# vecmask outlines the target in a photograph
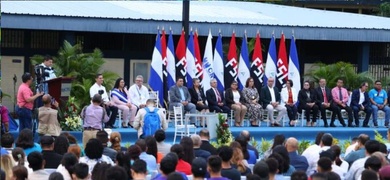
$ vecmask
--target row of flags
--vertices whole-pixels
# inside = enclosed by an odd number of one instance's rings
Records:
[[[164,108],[164,101],[161,99],[167,99],[167,92],[171,86],[175,85],[176,77],[182,77],[190,89],[193,85],[192,78],[199,78],[204,90],[210,89],[210,80],[214,78],[218,83],[218,89],[222,91],[230,87],[231,82],[237,79],[240,89],[244,88],[247,80],[250,76],[254,79],[255,87],[260,91],[261,87],[272,77],[276,80],[274,85],[280,89],[285,86],[287,80],[292,79],[295,89],[300,90],[301,87],[299,63],[295,40],[294,36],[291,37],[290,53],[287,58],[287,54],[284,34],[281,35],[278,54],[277,54],[274,34],[272,34],[271,40],[269,46],[266,64],[262,56],[262,50],[259,33],[256,34],[254,47],[252,57],[250,61],[246,32],[243,37],[239,59],[237,59],[236,38],[234,31],[232,35],[226,60],[224,60],[222,42],[222,36],[219,31],[213,54],[212,39],[212,34],[209,32],[205,47],[205,49],[202,60],[200,51],[197,31],[190,31],[188,41],[185,45],[185,33],[183,29],[175,50],[172,34],[171,30],[167,41],[164,29],[161,36],[158,29],[155,46],[153,52],[149,81],[148,82],[151,89],[159,92],[160,103]]]

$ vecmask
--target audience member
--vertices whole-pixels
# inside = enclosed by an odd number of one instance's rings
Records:
[[[137,145],[131,145],[128,149],[128,154],[130,157],[130,159],[133,163],[136,160],[140,159],[140,155],[142,151],[140,147]]]
[[[244,176],[248,174],[251,174],[251,171],[249,167],[248,167],[249,165],[246,160],[245,160],[243,155],[241,145],[237,142],[235,141],[230,144],[231,149],[232,147],[233,153],[232,157],[230,161],[232,167],[236,169],[240,172],[242,176]]]
[[[175,172],[178,162],[178,158],[176,153],[169,152],[161,161],[160,166],[160,170],[161,174],[159,174],[153,179],[156,180],[166,180],[168,175],[173,172]],[[172,145],[172,147],[171,150],[173,147]]]
[[[367,169],[363,171],[361,176],[361,180],[376,180],[378,179],[378,175],[377,172],[376,172],[372,170]]]
[[[325,157],[329,158],[330,159],[332,163],[331,168],[332,166],[332,170],[331,171],[336,173],[337,174],[338,174],[341,179],[345,179],[344,178],[347,172],[346,170],[341,168],[341,167],[336,165],[335,162],[336,158],[335,154],[332,149],[329,149],[320,153],[320,158]]]
[[[230,161],[232,157],[233,153],[233,149],[230,147],[226,146],[222,146],[218,148],[218,154],[222,161],[222,165],[221,174],[222,176],[228,178],[232,180],[240,180],[241,173],[236,169],[235,169],[231,166]]]
[[[123,167],[119,166],[113,166],[109,167],[106,171],[106,179],[109,180],[124,180],[128,179],[128,176],[126,171]]]
[[[132,179],[137,180],[137,179],[141,180],[142,179],[146,179],[147,173],[148,175],[147,169],[147,165],[145,161],[141,160],[135,160],[131,167],[131,173]]]
[[[119,132],[115,131],[113,132],[111,132],[110,135],[111,148],[117,151],[118,152],[126,152],[127,150],[128,149],[122,146],[121,145],[121,134]]]
[[[99,130],[96,134],[96,139],[98,139],[102,144],[104,148],[103,151],[103,155],[110,157],[113,162],[115,161],[117,153],[117,151],[113,149],[108,147],[108,133],[104,130],[100,131]]]
[[[185,179],[180,173],[176,172],[174,172],[170,173],[167,177],[167,180],[185,180]]]
[[[259,178],[265,179],[269,179],[269,169],[268,164],[264,161],[263,160],[258,162],[254,165],[253,170],[253,174],[255,174],[259,176],[261,177]]]
[[[156,163],[157,161],[158,165],[163,157],[162,153],[158,152],[157,144],[156,139],[152,136],[149,136],[145,137],[145,142],[147,146],[147,150],[146,153],[150,155],[153,155],[156,159]]]
[[[45,161],[45,165],[44,168],[48,168],[53,169],[57,168],[60,164],[63,157],[63,156],[59,154],[54,151],[54,140],[52,136],[48,136],[44,135],[46,136],[41,136],[40,141],[40,142],[42,149],[42,156]]]
[[[333,139],[332,135],[328,134],[329,133],[323,134],[319,133],[317,136],[320,140],[319,139],[318,144],[317,146],[317,141],[318,139],[316,139],[316,145],[313,145],[306,149],[302,154],[308,161],[309,165],[307,172],[308,175],[311,175],[316,171],[317,167],[317,163],[319,159],[319,153],[322,151],[324,151],[330,148],[331,144],[332,146]]]
[[[138,130],[138,137],[141,138],[145,138],[146,136],[150,136],[154,134],[158,129],[161,129],[166,130],[168,125],[165,116],[163,109],[158,109],[160,108],[156,107],[156,103],[154,99],[148,99],[146,103],[146,107],[145,107],[139,110],[135,118],[133,125],[136,130]]]
[[[27,168],[28,172],[28,173],[32,173],[33,171],[29,166],[29,164],[27,160],[27,158],[22,148],[17,147],[12,150],[12,156],[15,163],[16,161],[16,165],[23,165]]]
[[[73,153],[77,158],[78,160],[81,156],[82,152],[80,146],[76,145],[70,145],[67,152],[69,153]]]
[[[10,179],[12,176],[12,169],[15,165],[13,160],[12,160],[11,156],[7,155],[9,154],[3,154],[5,155],[1,155],[1,161],[0,166],[1,164],[0,168],[4,170],[6,179]]]
[[[172,145],[167,143],[165,143],[165,141],[166,135],[164,130],[160,129],[155,132],[154,136],[157,142],[157,146],[158,152],[162,153],[163,155],[164,156],[170,152],[170,149]]]
[[[297,150],[299,145],[298,140],[295,138],[291,137],[287,139],[285,146],[288,152],[290,163],[297,171],[302,171],[306,172],[309,166],[306,157],[299,155]]]
[[[105,180],[107,179],[106,176],[107,171],[105,171],[113,165],[109,164],[105,163],[107,162],[98,162],[93,168],[92,172],[91,173],[91,179],[94,180]]]
[[[364,134],[360,134],[357,141],[357,144],[354,151],[353,151],[346,156],[345,156],[344,160],[348,162],[350,165],[354,164],[352,163],[358,159],[362,158],[366,156],[365,153],[366,151],[364,146],[367,141],[371,139],[370,138],[368,135]]]
[[[149,169],[150,171],[157,170],[157,163],[156,158],[152,155],[146,153],[148,148],[144,139],[138,139],[135,144],[140,147],[141,151],[142,151],[140,155],[139,154],[139,158],[145,161],[150,169]]]
[[[90,87],[89,94],[90,92],[90,97],[93,102],[95,95],[99,94],[100,98],[101,97],[100,101],[98,105],[100,106],[101,104],[104,105],[106,114],[110,116],[109,121],[107,116],[105,115],[105,118],[99,118],[102,116],[103,112],[100,111],[102,110],[97,110],[96,114],[100,123],[102,125],[101,120],[105,119],[104,120],[105,124],[105,128],[114,128],[114,123],[115,123],[118,112],[118,107],[116,107],[114,103],[111,102],[107,93],[106,88],[102,85],[104,80],[102,74],[97,74],[95,77],[95,81],[94,85]],[[98,128],[99,131],[103,128],[101,127],[89,127],[92,128]],[[95,112],[97,107],[95,107],[93,111],[94,112]],[[85,139],[85,143],[89,140],[87,139],[86,141]],[[93,135],[92,138],[96,138]],[[89,126],[85,126],[83,127],[87,127]]]
[[[1,136],[1,147],[5,148],[7,150],[8,154],[12,154],[12,152],[14,145],[14,138],[12,134],[10,133],[6,133],[2,135]]]
[[[361,173],[364,169],[364,164],[366,161],[374,152],[379,151],[380,147],[380,143],[378,141],[374,140],[368,140],[365,144],[366,153],[366,157],[356,160],[351,166],[346,176],[346,179],[349,180],[357,180]]]
[[[307,171],[303,171],[299,170],[297,171],[296,171],[293,173],[292,174],[290,180],[307,180],[308,178],[305,172]]]
[[[248,143],[247,145],[247,149],[251,150],[255,152],[256,158],[257,160],[259,157],[259,153],[257,149],[253,146],[250,143],[251,139],[250,132],[246,130],[242,130],[244,131],[241,131],[240,136],[241,136],[245,137]]]
[[[311,175],[311,179],[314,180],[328,180],[327,174],[323,173],[315,173]]]
[[[379,176],[380,180],[389,180],[390,178],[390,165],[387,165],[385,166],[380,169],[378,175],[379,173]]]
[[[28,178],[28,171],[26,167],[22,165],[17,165],[12,168],[12,176],[14,176],[10,179],[19,180],[27,180]],[[4,177],[4,180],[5,180],[5,173],[3,176],[3,173],[1,176],[3,180]]]
[[[187,175],[191,175],[191,166],[188,162],[184,161],[183,156],[184,158],[185,153],[182,145],[178,144],[176,144],[171,147],[171,152],[176,153],[177,157],[178,157],[178,161],[176,167],[176,171],[185,173]],[[161,168],[161,163],[160,166]]]
[[[208,159],[207,167],[207,171],[208,171],[210,175],[210,179],[209,177],[208,180],[228,180],[228,178],[222,177],[221,173],[222,165],[222,160],[219,156],[213,155],[211,155]]]
[[[46,135],[58,137],[59,136],[62,130],[59,123],[58,118],[57,120],[59,103],[48,94],[44,94],[42,98],[43,106],[38,109],[38,118],[39,120],[38,127],[37,131],[40,136]],[[54,105],[57,109],[50,108]]]
[[[65,180],[72,180],[72,175],[75,170],[75,166],[78,162],[78,158],[72,153],[68,153],[64,154],[62,161],[61,159],[61,163],[58,167],[56,171],[62,174]]]
[[[257,160],[256,157],[255,152],[251,150],[247,149],[247,146],[248,142],[247,142],[245,137],[241,136],[238,137],[234,140],[238,142],[239,142],[241,146],[244,157],[244,159],[246,159],[249,165],[250,164],[255,164]]]
[[[131,178],[133,177],[130,170],[131,168],[131,159],[129,153],[125,152],[119,152],[116,157],[116,165],[123,167],[125,170],[129,170],[127,171],[126,171],[129,177],[129,179],[133,179]],[[138,159],[134,161],[132,161],[133,165],[135,161],[140,160]]]
[[[318,165],[317,168],[317,172],[322,173],[331,172],[332,170],[332,163],[331,159],[330,159],[327,157],[322,157],[318,160],[317,165]]]
[[[80,180],[86,180],[90,178],[89,168],[87,164],[83,163],[78,163],[74,165],[74,170],[72,174],[70,175],[72,175],[72,179],[75,180],[73,179]]]
[[[59,136],[55,138],[54,145],[54,151],[59,154],[62,155],[66,153],[67,153],[69,146],[69,142],[67,137],[63,136]]]
[[[207,160],[207,158],[211,155],[210,152],[200,149],[201,144],[202,142],[200,136],[195,134],[196,135],[191,135],[191,138],[193,142],[194,154],[195,158],[198,157],[205,158],[203,159]]]
[[[195,158],[192,162],[191,167],[191,171],[193,176],[193,180],[204,180],[206,176],[207,172],[207,163],[205,159],[203,158]]]
[[[64,180],[64,178],[62,174],[58,172],[54,172],[50,174],[48,180]]]
[[[349,163],[348,163],[345,161],[340,157],[341,153],[341,148],[337,145],[332,145],[330,149],[333,151],[335,158],[334,164],[337,166],[338,166],[345,172],[347,172],[349,168]]]
[[[214,146],[210,144],[209,139],[210,141],[210,135],[208,130],[206,129],[202,129],[201,131],[200,129],[199,135],[202,141],[200,148],[201,149],[205,150],[209,152],[210,152],[211,155],[217,155],[217,151],[215,147]]]
[[[275,158],[271,158],[271,157],[267,159],[266,160],[265,162],[267,163],[269,170],[269,179],[272,180],[279,180],[283,178],[281,174],[278,173],[284,170],[283,169],[283,168],[278,162]]]
[[[376,156],[372,156],[368,158],[365,163],[364,166],[365,169],[372,170],[376,172],[379,172],[379,170],[382,166],[381,160],[377,157]]]
[[[88,141],[88,142],[85,149],[85,156],[81,157],[79,161],[81,163],[86,163],[89,167],[89,172],[93,172],[91,171],[93,170],[95,165],[99,162],[104,162],[111,165],[115,165],[114,164],[110,157],[103,155],[104,148],[102,144],[98,139],[93,138]]]
[[[33,137],[33,133],[31,129],[27,129],[27,128],[19,132],[19,135],[15,143],[15,146],[23,149],[27,157],[31,152],[36,151],[41,152],[42,150],[40,145],[36,143],[34,143]]]
[[[325,173],[328,179],[329,180],[341,180],[341,177],[336,173],[332,171]]]
[[[264,153],[264,157],[262,158],[267,159],[268,157],[268,156],[272,154],[272,152],[273,148],[277,146],[278,145],[284,145],[285,141],[285,136],[282,134],[276,134],[273,139],[273,143],[271,147]]]
[[[186,136],[184,137],[182,137],[180,141],[180,145],[182,145],[184,154],[183,159],[185,161],[190,164],[191,164],[193,159],[195,158],[193,146],[193,142],[191,138]]]
[[[275,147],[274,146],[273,153],[277,153],[277,154],[281,155],[284,161],[283,167],[283,171],[281,172],[279,172],[283,174],[283,176],[291,176],[291,174],[295,171],[295,167],[290,164],[290,160],[288,152],[285,146],[281,145],[279,145]]]
[[[344,156],[345,158],[350,152],[354,151],[357,145],[357,143],[358,137],[353,137],[351,141],[351,144],[349,145],[345,151]]]
[[[45,162],[41,153],[36,151],[33,151],[35,152],[31,152],[28,156],[27,159],[29,163],[29,167],[32,168],[33,172],[31,173],[29,173],[28,178],[31,179],[48,179],[49,175],[49,173],[44,170]]]

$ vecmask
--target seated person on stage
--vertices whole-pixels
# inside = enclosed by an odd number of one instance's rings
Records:
[[[2,135],[9,132],[9,123],[8,112],[9,114],[7,107],[3,106],[2,103],[3,94],[1,88],[0,89],[0,109],[1,123],[0,121],[1,135]]]
[[[301,113],[303,109],[304,111],[305,109],[305,114],[307,122],[307,126],[315,126],[317,118],[318,113],[318,109],[319,109],[315,102],[316,102],[317,98],[315,90],[310,87],[310,85],[309,81],[305,81],[304,84],[303,89],[300,90],[298,94],[298,95],[299,104],[298,109]],[[310,124],[310,115],[312,111],[312,121]]]
[[[222,113],[230,113],[230,108],[225,105],[224,99],[223,92],[217,89],[217,81],[216,79],[212,79],[210,82],[211,87],[210,89],[206,91],[206,95],[209,108],[210,112]]]
[[[364,111],[366,114],[365,118],[363,122],[363,127],[369,127],[368,124],[369,120],[371,116],[372,110],[370,101],[369,96],[367,91],[368,85],[368,84],[369,83],[365,82],[361,84],[360,88],[353,91],[351,101],[351,107],[353,110],[355,121],[355,126],[358,127],[359,127],[359,111]]]
[[[50,108],[53,104],[57,109],[58,107],[59,103],[48,94],[47,94],[42,97],[42,101],[45,105],[41,107],[38,109],[38,117],[39,121],[38,126],[38,134],[42,136],[42,135],[59,136],[62,130],[60,126],[59,122],[57,118],[58,110]]]
[[[377,80],[376,82],[375,80],[375,88],[371,90],[370,89],[369,95],[372,105],[372,109],[374,126],[376,127],[378,126],[377,122],[378,116],[378,110],[380,110],[384,111],[385,115],[385,125],[386,129],[389,125],[390,115],[390,107],[388,106],[387,106],[389,102],[388,101],[388,95],[385,90],[382,89],[382,85],[381,81]]]
[[[234,110],[234,114],[235,124],[236,127],[240,127],[242,123],[244,118],[247,111],[247,107],[243,104],[245,100],[240,90],[238,90],[238,85],[237,81],[233,81],[231,84],[231,88],[227,89],[225,93],[225,97],[226,103],[228,107]]]
[[[280,94],[279,90],[277,87],[273,87],[274,85],[274,78],[269,78],[267,84],[267,86],[263,87],[261,91],[261,98],[260,98],[263,104],[262,108],[267,109],[268,115],[268,120],[271,122],[272,126],[282,126],[279,124],[282,118],[286,113],[286,107],[281,105],[280,104],[281,97]],[[279,111],[276,120],[274,120],[274,110],[275,110]]]
[[[97,74],[95,78],[95,83],[90,89],[90,94],[91,100],[95,94],[100,94],[105,108],[107,113],[110,117],[108,122],[106,122],[105,127],[108,128],[114,128],[114,125],[118,111],[118,107],[117,107],[110,101],[109,97],[105,88],[102,84],[103,84],[103,75],[101,74]],[[111,110],[111,115],[110,113]]]
[[[116,81],[112,91],[111,92],[111,96],[113,104],[118,107],[118,109],[122,110],[123,114],[123,118],[122,125],[123,129],[128,127],[128,125],[133,126],[131,125],[134,120],[137,109],[138,108],[134,105],[133,105],[131,100],[129,96],[128,95],[127,88],[125,87],[125,83],[123,79],[124,78],[118,78]]]
[[[207,113],[209,112],[209,108],[206,103],[206,97],[202,87],[200,85],[200,80],[197,78],[193,78],[193,87],[189,89],[188,89],[191,96],[191,103],[195,104],[197,110],[202,113]],[[201,119],[204,120],[206,119]]]
[[[135,118],[134,123],[133,125],[136,130],[138,130],[138,137],[144,137],[152,135],[154,135],[155,131],[162,128],[164,130],[168,129],[167,128],[167,122],[165,118],[165,115],[162,109],[157,108],[156,105],[155,100],[151,99],[148,99],[146,103],[146,107],[143,108],[139,110]],[[150,117],[157,115],[158,115],[160,124],[159,123],[158,127],[154,128],[154,125],[156,125],[156,123],[154,123],[154,119]],[[154,132],[144,132],[146,126],[148,129],[157,129],[152,131]],[[151,118],[148,120],[144,119],[146,118]],[[158,113],[156,114],[153,113]]]
[[[286,87],[282,89],[281,94],[281,105],[285,105],[290,122],[289,123],[290,126],[294,126],[296,122],[297,116],[297,108],[296,104],[298,99],[298,93],[294,87],[293,89],[293,81],[289,79],[286,83]]]
[[[331,91],[327,86],[326,88],[326,79],[324,78],[320,78],[319,81],[319,87],[316,88],[317,97],[317,101],[316,103],[319,108],[320,112],[321,112],[321,116],[324,122],[324,126],[327,127],[328,127],[327,119],[326,114],[326,110],[328,110],[332,111],[331,123],[330,126],[332,127],[336,127],[334,124],[336,114],[338,115],[339,119],[342,118],[341,111],[336,111],[335,105],[333,103],[333,99]]]
[[[341,109],[345,109],[348,114],[348,124],[351,128],[352,126],[352,120],[353,122],[352,113],[352,108],[350,108],[347,104],[349,97],[349,95],[347,89],[343,88],[343,83],[344,83],[343,79],[340,79],[340,77],[337,81],[337,86],[332,89],[333,104],[335,105],[335,110],[336,112],[341,112]],[[346,125],[343,118],[340,113],[339,118],[340,123],[345,127]]]
[[[172,108],[176,106],[181,106],[183,110],[182,112],[185,113],[183,112],[187,111],[193,114],[196,113],[196,106],[190,102],[191,100],[191,95],[190,95],[188,90],[187,87],[183,86],[183,83],[184,81],[182,77],[178,77],[180,78],[177,78],[176,85],[172,86],[169,91],[170,95],[170,101],[169,103],[170,109],[174,109]],[[193,124],[195,124],[195,117],[191,117],[190,119],[190,123]]]
[[[138,109],[143,108],[146,106],[146,102],[149,98],[149,92],[147,88],[143,84],[143,77],[142,75],[138,75],[135,80],[135,84],[134,84],[129,88],[129,92],[128,92],[133,105],[137,106]]]
[[[251,123],[251,126],[258,126],[258,121],[262,120],[261,108],[262,108],[260,104],[259,103],[259,99],[260,97],[257,88],[254,87],[254,79],[250,77],[250,78],[247,79],[245,87],[242,91],[242,94],[245,100],[244,104],[247,108],[248,109],[247,113]]]

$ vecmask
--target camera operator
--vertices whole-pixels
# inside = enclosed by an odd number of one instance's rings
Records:
[[[90,94],[91,100],[95,94],[100,94],[102,98],[103,102],[103,107],[105,107],[107,113],[110,117],[109,120],[105,125],[106,128],[114,128],[114,124],[118,113],[118,109],[110,100],[105,88],[102,84],[103,84],[103,75],[101,74],[97,74],[95,78],[95,83],[90,89]]]
[[[32,84],[33,80],[32,76],[30,73],[26,72],[26,73],[22,75],[22,82],[23,82],[19,87],[17,95],[17,114],[19,118],[19,124],[20,124],[19,128],[19,132],[25,128],[33,129],[32,128],[32,112],[34,105],[34,103],[35,99],[36,99],[44,94],[43,92],[38,92],[34,95],[30,88],[31,83]]]
[[[35,69],[35,70],[37,77],[37,85],[42,85],[43,87],[43,93],[44,91],[47,95],[48,93],[48,85],[45,81],[55,78],[56,78],[55,72],[53,66],[52,68],[53,63],[53,60],[51,56],[47,55],[44,58],[44,59],[43,63],[39,64]]]
[[[42,100],[44,105],[38,109],[38,120],[39,118],[38,132],[39,136],[48,135],[55,137],[59,136],[61,132],[61,128],[57,118],[58,112],[58,110],[51,108],[53,104],[57,109],[59,105],[57,101],[52,97],[48,94],[44,94],[46,95],[43,95]]]

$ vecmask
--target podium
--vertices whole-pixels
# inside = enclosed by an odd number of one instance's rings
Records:
[[[60,77],[52,79],[51,79],[45,82],[48,84],[48,91],[51,96],[56,99],[56,101],[60,102],[60,100],[65,101],[67,101],[70,95],[71,87],[72,82],[74,78],[70,77]]]

